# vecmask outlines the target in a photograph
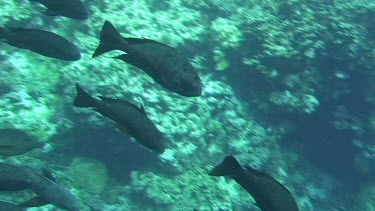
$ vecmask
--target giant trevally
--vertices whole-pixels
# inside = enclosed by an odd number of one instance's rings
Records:
[[[221,163],[212,169],[209,173],[209,175],[214,176],[229,176],[235,180],[239,184],[247,191],[249,192],[256,202],[257,206],[263,211],[300,211],[295,200],[289,190],[276,180],[270,176],[254,169],[250,167],[245,168],[247,169],[242,168],[236,159],[232,156],[226,156],[222,163]]]
[[[35,148],[40,147],[44,144],[43,143],[35,140],[35,139],[30,136],[25,132],[21,130],[10,128],[8,129],[0,129],[0,155],[9,156],[19,155],[27,152],[30,151]]]
[[[88,18],[88,13],[86,8],[83,3],[79,0],[29,0],[31,1],[38,2],[42,4],[47,8],[43,13],[44,15],[51,16],[63,16],[68,17],[73,19],[84,20]]]
[[[117,123],[118,127],[124,131],[129,135],[134,138],[140,143],[147,148],[157,153],[161,153],[165,150],[166,146],[166,139],[162,133],[158,129],[155,125],[147,116],[143,106],[139,107],[125,100],[115,99],[99,96],[100,100],[92,97],[76,83],[77,95],[74,101],[73,105],[77,107],[92,107],[96,111]]]
[[[0,40],[1,40],[10,45],[18,48],[27,49],[36,53],[52,58],[69,61],[73,61],[81,59],[80,51],[77,46],[72,43],[63,37],[54,33],[47,31],[36,29],[15,28],[9,27],[0,28]]]
[[[178,50],[165,44],[150,39],[130,38],[123,38],[114,26],[109,21],[105,21],[101,32],[99,45],[93,54],[93,58],[110,51],[119,50],[126,52],[127,53],[114,58],[120,59],[143,70],[157,82],[166,89],[184,96],[192,97],[201,95],[202,91],[202,83],[197,73],[197,72],[187,58]]]

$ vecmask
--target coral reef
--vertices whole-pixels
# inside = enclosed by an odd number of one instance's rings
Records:
[[[0,93],[0,126],[5,127],[12,126],[22,129],[53,146],[48,150],[6,160],[18,163],[34,163],[28,156],[57,163],[49,166],[69,182],[87,207],[95,205],[104,210],[209,210],[249,209],[255,207],[250,196],[234,183],[224,179],[210,178],[206,171],[227,154],[236,155],[241,162],[266,171],[290,188],[297,198],[302,210],[324,210],[332,203],[335,183],[302,158],[308,156],[295,153],[294,145],[287,149],[283,147],[284,137],[317,150],[319,155],[330,155],[337,145],[361,151],[356,155],[342,153],[344,157],[356,164],[356,171],[363,175],[370,175],[375,171],[370,165],[374,158],[373,130],[374,78],[371,72],[375,68],[374,51],[374,25],[367,22],[374,16],[375,2],[367,0],[322,2],[314,0],[303,3],[297,0],[273,1],[174,0],[161,3],[155,0],[125,1],[98,0],[84,1],[90,12],[90,19],[80,22],[75,22],[66,18],[42,16],[40,5],[24,0],[17,4],[11,1],[4,2],[1,16],[4,25],[20,25],[54,31],[80,46],[82,57],[80,61],[69,63],[53,60],[5,45],[1,52]],[[77,131],[88,130],[92,133],[105,134],[110,122],[92,112],[72,109],[71,104],[75,95],[74,84],[78,81],[89,88],[91,93],[134,100],[143,104],[148,115],[162,132],[172,141],[164,154],[159,157],[162,167],[134,171],[128,184],[111,178],[111,170],[100,161],[85,158],[84,150],[79,156],[72,145],[63,145],[67,152],[57,152],[58,142],[65,137],[69,143],[80,143],[81,137],[73,136]],[[190,99],[181,98],[163,89],[141,70],[109,57],[118,52],[94,59],[90,57],[99,42],[100,30],[105,19],[114,23],[125,37],[144,37],[160,41],[184,51],[198,69],[204,85],[202,97]],[[360,202],[367,210],[371,210],[372,191],[363,188]],[[309,129],[315,125],[322,125],[331,136],[322,138]],[[28,193],[16,193],[11,195],[1,194],[4,199],[28,198]],[[291,123],[280,124],[269,120],[280,116],[288,118]],[[169,164],[179,174],[173,175],[163,172]],[[289,137],[285,135],[298,131],[304,136]],[[100,147],[87,146],[88,150],[101,151]],[[34,161],[35,165],[46,166],[46,162]],[[51,205],[40,209],[53,210]],[[94,194],[101,194],[102,199],[95,198]]]

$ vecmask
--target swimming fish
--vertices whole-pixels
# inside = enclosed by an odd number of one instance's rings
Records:
[[[166,139],[164,136],[147,116],[143,106],[142,105],[139,107],[125,100],[115,99],[110,98],[102,96],[99,96],[100,100],[92,97],[85,91],[81,87],[79,84],[76,84],[77,95],[74,101],[73,105],[77,107],[92,107],[95,111],[117,123],[118,127],[129,135],[137,140],[141,144],[152,151],[157,153],[161,153],[165,150],[166,146]]]
[[[80,206],[78,201],[70,191],[66,188],[56,183],[50,173],[44,170],[42,175],[35,169],[25,166],[20,166],[12,164],[4,163],[0,163],[0,191],[11,191],[30,190],[39,195],[25,202],[19,204],[16,206],[23,207],[38,207],[47,204],[52,204],[58,207],[69,210],[74,211],[79,211]]]
[[[0,210],[5,211],[26,211],[26,209],[15,204],[8,202],[0,200]]]
[[[289,190],[276,180],[268,175],[260,172],[250,167],[245,168],[247,169],[242,168],[234,156],[226,156],[222,163],[221,163],[212,169],[209,173],[209,175],[214,176],[229,176],[235,180],[239,184],[247,191],[250,193],[256,202],[257,206],[263,211],[300,211],[295,200]]]
[[[77,198],[66,188],[57,183],[50,173],[44,169],[43,174],[39,175],[38,179],[36,180],[34,185],[29,189],[34,192],[37,196],[25,202],[19,204],[19,206],[26,207],[37,207],[42,206],[46,204],[51,204],[57,207],[71,211],[79,211],[81,207]]]
[[[35,183],[38,179],[37,175],[35,175],[33,171],[30,169],[26,167],[5,163],[0,163],[0,191],[16,191],[25,190],[30,188],[35,185]]]
[[[54,58],[67,61],[73,61],[81,59],[80,50],[75,45],[66,39],[54,33],[42,30],[36,29],[14,28],[8,27],[0,28],[0,40],[2,40],[6,43],[10,45],[18,48],[27,49],[34,52],[47,57]]]
[[[186,57],[178,50],[162,43],[150,39],[130,38],[123,38],[114,26],[109,21],[105,21],[101,32],[99,45],[91,57],[95,57],[110,51],[119,50],[126,52],[126,53],[114,58],[122,60],[145,71],[146,73],[162,86],[167,89],[183,96],[193,97],[202,95],[202,82],[196,71]]]
[[[0,129],[0,155],[9,156],[13,156],[23,154],[32,150],[35,148],[43,146],[42,142],[37,141],[31,137],[25,132],[21,130],[15,129]]]
[[[38,2],[42,4],[47,8],[43,13],[44,15],[51,16],[63,16],[74,19],[83,20],[87,19],[88,17],[88,12],[86,8],[83,3],[79,0],[29,0],[34,2]]]

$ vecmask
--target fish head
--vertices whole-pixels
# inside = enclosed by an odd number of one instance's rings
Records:
[[[197,97],[201,95],[202,91],[202,84],[201,80],[197,74],[190,78],[192,79],[187,79],[185,78],[180,81],[179,87],[180,89],[178,93],[184,96],[191,97]]]
[[[158,138],[160,139],[156,139],[146,142],[148,143],[143,143],[147,148],[154,152],[158,154],[162,154],[165,150],[166,148],[166,144],[165,144],[167,140],[164,138]]]
[[[71,17],[71,18],[79,20],[84,20],[88,19],[89,15],[87,11],[88,10],[83,9],[82,10],[78,10],[74,12],[76,13],[70,15]]]
[[[152,148],[154,152],[158,154],[162,154],[165,150],[166,148],[164,144],[160,144],[153,146],[153,148]]]

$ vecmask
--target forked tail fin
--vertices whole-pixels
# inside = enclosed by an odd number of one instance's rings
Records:
[[[91,96],[84,90],[83,89],[77,82],[76,85],[77,94],[74,100],[73,105],[73,106],[80,107],[95,107],[97,104],[97,100]]]
[[[209,175],[214,176],[229,176],[236,175],[243,169],[239,163],[234,156],[227,156],[221,163],[213,168],[209,173]]]
[[[107,21],[106,20],[102,28],[102,30],[100,36],[100,43],[96,50],[95,51],[92,56],[93,58],[113,50],[120,50],[119,47],[120,47],[122,42],[124,42],[123,38],[121,35],[113,25],[111,22]]]

